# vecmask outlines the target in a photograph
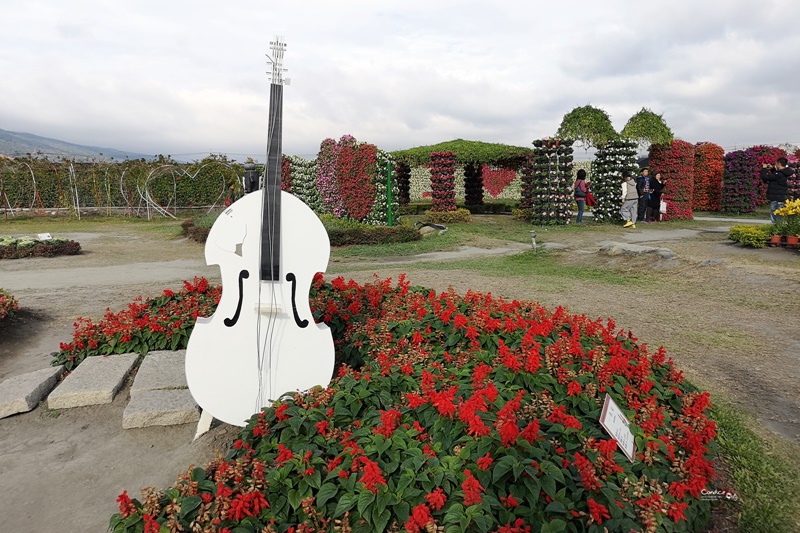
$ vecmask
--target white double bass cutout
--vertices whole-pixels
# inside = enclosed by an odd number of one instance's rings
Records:
[[[212,317],[198,317],[188,343],[186,357],[187,384],[196,402],[204,411],[203,420],[210,424],[210,416],[232,425],[243,426],[251,416],[284,394],[329,385],[334,369],[334,343],[328,326],[314,322],[308,299],[311,284],[316,273],[325,271],[329,260],[330,246],[327,232],[316,214],[299,199],[280,189],[281,163],[282,78],[280,62],[285,45],[276,37],[270,100],[269,147],[263,188],[236,201],[220,215],[210,230],[205,249],[206,263],[220,266],[223,290],[219,304]]]

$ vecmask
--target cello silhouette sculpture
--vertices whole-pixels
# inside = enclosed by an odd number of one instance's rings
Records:
[[[194,400],[204,410],[197,434],[209,428],[200,429],[204,421],[210,426],[211,417],[233,425],[244,426],[250,417],[284,394],[329,384],[334,369],[334,344],[328,326],[315,323],[309,306],[308,295],[314,275],[325,270],[329,261],[330,245],[326,230],[314,212],[299,199],[280,189],[283,78],[282,59],[286,44],[277,36],[270,44],[273,51],[268,137],[268,150],[263,189],[247,195],[235,202],[220,215],[210,230],[205,248],[206,263],[220,266],[223,290],[219,304],[211,318],[199,317],[188,342],[185,364],[187,383]]]

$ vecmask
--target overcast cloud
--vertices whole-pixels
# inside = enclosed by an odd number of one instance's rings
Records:
[[[528,146],[533,139],[554,134],[566,112],[588,103],[606,109],[618,131],[643,105],[662,115],[678,137],[691,142],[713,141],[729,149],[760,143],[800,142],[800,1],[683,0],[636,2],[625,0],[541,2],[521,1],[296,1],[3,0],[0,21],[0,127],[78,143],[152,154],[160,153],[199,159],[207,152],[228,153],[239,161],[250,155],[263,160],[269,99],[266,55],[273,35],[282,34],[288,43],[285,63],[291,83],[284,91],[284,152],[313,157],[323,139],[348,133],[390,151],[459,138]]]

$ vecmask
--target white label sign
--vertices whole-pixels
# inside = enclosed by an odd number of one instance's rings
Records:
[[[52,239],[52,235],[49,233],[41,233],[37,235],[39,240],[43,241]]]
[[[629,422],[626,416],[610,396],[606,394],[605,401],[599,421],[609,434],[616,439],[618,446],[630,461],[634,463],[635,451],[635,441],[634,436],[629,428]]]

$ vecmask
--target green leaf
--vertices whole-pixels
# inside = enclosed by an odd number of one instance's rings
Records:
[[[372,519],[374,530],[380,532],[385,531],[391,517],[391,512],[387,509],[380,513],[377,513],[377,507],[373,512]]]
[[[555,519],[551,521],[544,524],[541,529],[541,533],[559,533],[565,531],[567,525],[565,521],[560,519]]]
[[[301,506],[302,498],[302,494],[296,489],[291,489],[288,494],[288,500],[293,510],[297,509]]]
[[[316,496],[316,502],[318,506],[322,507],[332,498],[337,494],[338,488],[335,483],[324,483],[319,489]]]
[[[357,499],[355,494],[351,493],[346,493],[340,498],[334,513],[334,518],[340,518],[356,504]]]
[[[376,497],[374,493],[368,490],[367,490],[360,493],[358,497],[357,507],[359,515],[362,517],[367,517],[370,515],[367,511],[370,505],[374,502]]]
[[[206,471],[202,468],[199,467],[192,470],[190,477],[191,481],[196,482],[200,482],[206,480]]]
[[[189,496],[182,501],[181,504],[180,518],[185,518],[194,511],[200,506],[202,502],[202,498],[198,496]]]
[[[493,468],[492,475],[493,482],[497,482],[507,473],[511,470],[513,466],[517,461],[515,457],[507,455],[497,461]]]

